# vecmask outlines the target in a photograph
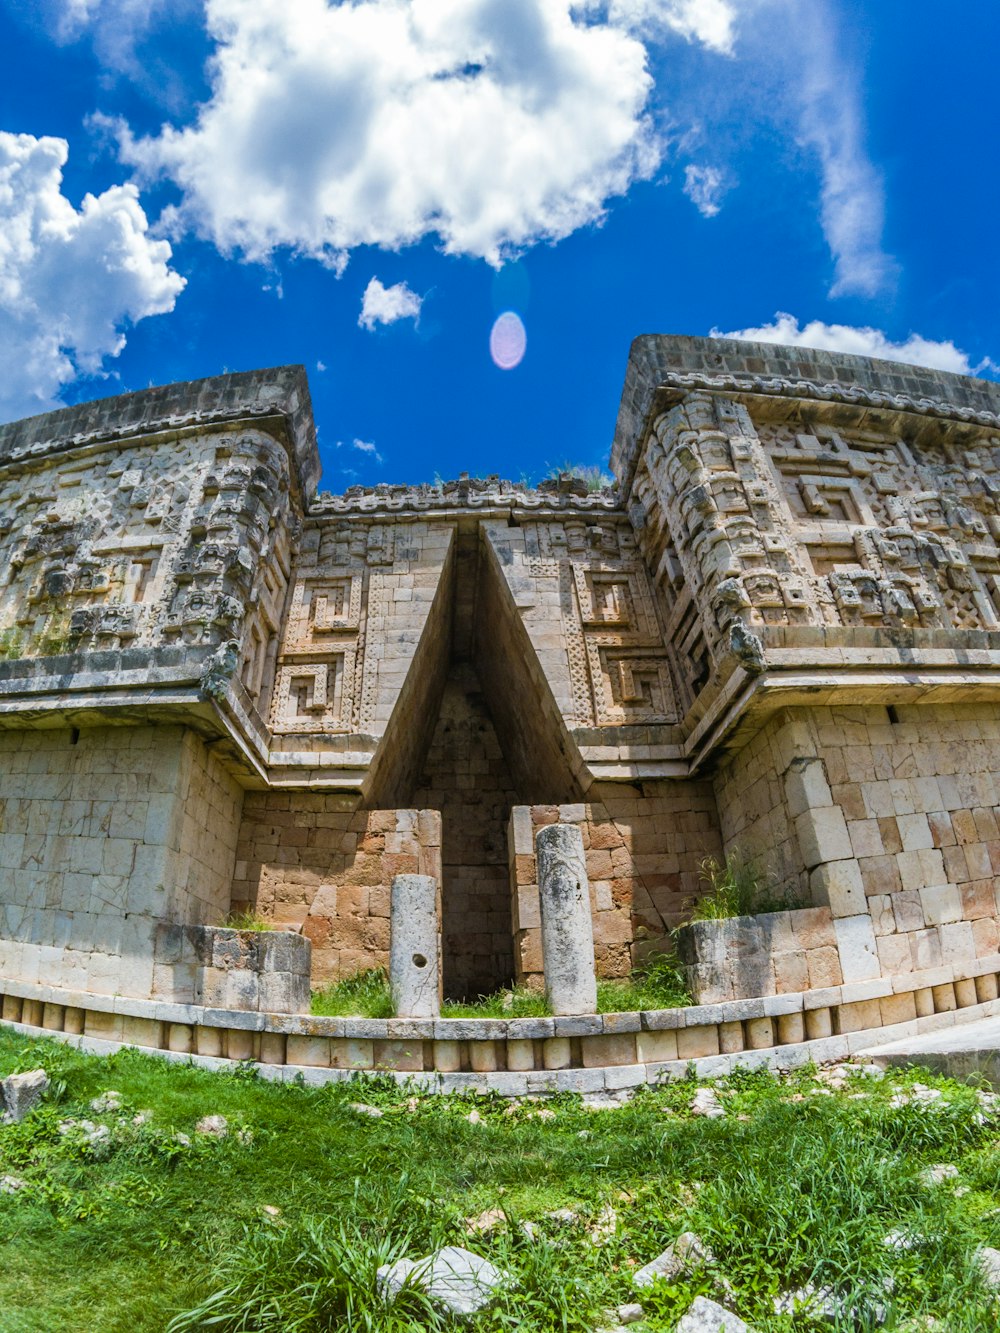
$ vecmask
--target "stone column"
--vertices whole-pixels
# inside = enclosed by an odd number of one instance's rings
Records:
[[[577,826],[556,824],[543,827],[536,836],[543,962],[547,999],[554,1015],[596,1013],[596,984],[593,933],[589,889],[581,831]]]
[[[397,1017],[438,1018],[440,1011],[440,931],[437,896],[438,889],[435,877],[415,874],[399,874],[392,880],[390,908],[390,954],[389,971],[390,985]]]

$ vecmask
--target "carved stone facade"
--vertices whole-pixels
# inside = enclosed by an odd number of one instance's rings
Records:
[[[598,976],[621,976],[659,947],[704,890],[703,862],[737,851],[799,904],[769,926],[773,960],[721,976],[705,939],[692,954],[695,984],[734,1001],[744,983],[785,993],[859,984],[938,987],[998,960],[999,774],[991,757],[1000,731],[1000,387],[980,381],[854,358],[719,340],[644,337],[632,346],[612,458],[615,486],[592,493],[570,476],[530,489],[493,478],[315,494],[318,462],[304,371],[295,367],[175,385],[0,427],[0,746],[5,754],[0,835],[0,975],[22,983],[190,1003],[194,982],[161,956],[173,928],[220,928],[232,911],[254,910],[311,942],[314,984],[388,961],[390,884],[397,874],[433,875],[441,884],[444,986],[455,997],[542,979],[535,833],[554,821],[580,828],[589,878]]]

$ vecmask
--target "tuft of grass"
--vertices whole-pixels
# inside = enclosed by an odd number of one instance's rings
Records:
[[[511,989],[502,989],[492,994],[468,1001],[445,1001],[442,1006],[442,1017],[455,1018],[508,1018],[549,1016],[550,1011],[544,994],[524,987],[515,987]]]
[[[791,894],[778,892],[762,879],[752,864],[744,860],[738,852],[727,854],[723,864],[713,857],[704,859],[699,866],[700,878],[709,886],[704,894],[691,902],[690,921],[716,920],[781,911],[793,910],[802,906],[802,902]]]
[[[279,928],[274,921],[264,917],[252,908],[244,911],[233,912],[228,915],[223,924],[227,928],[243,931],[254,931],[259,932],[275,930]]]
[[[395,1010],[385,970],[373,968],[359,971],[327,987],[313,993],[311,1011],[316,1016],[355,1016],[371,1018],[388,1018],[394,1016]]]
[[[549,467],[544,476],[544,480],[558,480],[562,475],[567,475],[585,482],[589,493],[597,493],[614,485],[614,478],[603,470],[599,465],[572,463],[567,460],[559,464]]]
[[[597,988],[599,1013],[673,1008],[687,1005],[693,1002],[687,987],[683,967],[672,950],[649,955],[628,979],[599,981]]]

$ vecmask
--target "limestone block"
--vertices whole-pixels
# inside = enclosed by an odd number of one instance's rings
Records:
[[[506,1068],[511,1071],[525,1071],[534,1069],[534,1042],[526,1039],[507,1040],[506,1047]]]
[[[219,1058],[225,1055],[223,1038],[224,1034],[222,1029],[212,1026],[204,1026],[198,1025],[195,1030],[195,1046],[197,1054],[207,1056]]]
[[[634,1064],[636,1060],[636,1040],[632,1034],[613,1034],[583,1038],[580,1043],[584,1068]]]
[[[742,1022],[735,1020],[731,1020],[719,1024],[719,1036],[720,1054],[733,1054],[741,1052],[745,1047],[745,1036]]]
[[[975,980],[970,978],[956,980],[954,986],[957,1005],[959,1008],[968,1007],[978,1003]]]
[[[719,1054],[719,1033],[717,1025],[699,1025],[695,1026],[676,1029],[678,1053],[678,1059],[685,1060],[695,1059]]]
[[[902,992],[891,996],[880,997],[879,1003],[882,1026],[888,1026],[913,1021],[917,1016],[917,1012],[914,992]]]
[[[834,920],[841,971],[844,983],[862,981],[879,977],[881,973],[871,917],[866,913]]]
[[[941,884],[937,886],[922,888],[919,893],[922,912],[927,925],[937,925],[947,922],[961,921],[963,915],[961,895],[958,887],[952,884]]]
[[[927,1017],[931,1015],[935,1012],[933,990],[928,987],[923,987],[913,992],[917,1017]]]
[[[832,1016],[830,1008],[820,1008],[804,1010],[806,1036],[808,1040],[820,1040],[828,1038],[832,1035]]]
[[[538,862],[542,948],[547,996],[554,1014],[587,1014],[596,1012],[596,980],[590,898],[582,836],[578,826],[553,824],[539,830],[536,840]]]
[[[563,1037],[552,1037],[543,1040],[543,1065],[546,1070],[553,1070],[569,1068],[571,1064],[571,1043],[569,1038]]]
[[[261,1063],[273,1065],[283,1065],[286,1061],[286,1040],[284,1034],[265,1030],[261,1032],[259,1037],[260,1049],[259,1059]]]
[[[944,1013],[954,1011],[957,1007],[957,1002],[954,985],[950,983],[945,983],[931,987],[935,1013]]]
[[[998,987],[997,976],[992,973],[986,973],[975,978],[975,984],[978,1002],[984,1003],[998,998]]]
[[[861,871],[857,859],[829,861],[813,870],[810,876],[810,892],[813,903],[818,906],[828,906],[835,918],[853,916],[867,912],[868,906]]]
[[[777,1043],[780,1045],[797,1044],[805,1040],[805,1019],[802,1010],[794,1013],[777,1016],[776,1022],[777,1030]]]
[[[818,757],[800,757],[793,759],[784,777],[785,800],[790,818],[795,819],[806,811],[828,807],[834,804],[823,763]]]
[[[470,1067],[475,1073],[495,1072],[499,1067],[497,1043],[491,1040],[482,1040],[468,1042],[468,1050]]]
[[[180,1053],[191,1053],[193,1049],[193,1030],[189,1025],[181,1024],[169,1024],[167,1050]]]
[[[854,853],[843,812],[838,806],[810,809],[795,819],[795,829],[805,866],[810,869],[828,861],[852,859]]]
[[[255,1034],[250,1030],[230,1028],[226,1032],[225,1040],[227,1056],[230,1060],[241,1061],[247,1061],[255,1059]]]
[[[775,1038],[774,1021],[769,1017],[762,1016],[748,1019],[745,1026],[748,1049],[766,1049],[775,1045]]]
[[[660,1031],[642,1031],[636,1034],[636,1047],[637,1059],[642,1063],[657,1063],[670,1061],[678,1059],[676,1030],[664,1030]]]
[[[41,1100],[49,1086],[49,1079],[44,1069],[38,1069],[28,1072],[10,1075],[0,1080],[0,1104],[4,1106],[5,1117],[16,1123],[24,1119]]]
[[[402,873],[394,877],[391,889],[390,985],[397,1016],[433,1018],[440,1014],[441,978],[440,924],[438,908],[438,887],[433,877]]]
[[[435,1040],[433,1047],[434,1069],[443,1072],[458,1072],[461,1068],[461,1042],[453,1040]]]

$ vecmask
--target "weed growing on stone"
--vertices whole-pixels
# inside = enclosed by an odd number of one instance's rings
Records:
[[[700,877],[707,886],[706,893],[690,902],[690,921],[713,920],[791,910],[804,905],[791,895],[778,892],[760,876],[754,866],[747,862],[737,853],[729,853],[722,864],[712,856],[700,863]]]
[[[383,1075],[315,1088],[214,1073],[131,1051],[102,1058],[0,1031],[0,1074],[44,1066],[53,1080],[48,1098],[21,1124],[0,1126],[0,1326],[4,1333],[160,1333],[173,1330],[365,1330],[375,1333],[440,1326],[440,1317],[412,1290],[394,1305],[381,1300],[374,1274],[381,1263],[403,1256],[418,1259],[444,1244],[460,1245],[488,1259],[509,1278],[488,1310],[466,1321],[468,1332],[585,1333],[616,1325],[615,1307],[639,1299],[645,1312],[638,1333],[667,1333],[697,1295],[713,1295],[762,1333],[932,1328],[963,1333],[998,1327],[1000,1304],[980,1271],[979,1246],[1000,1246],[1000,1119],[994,1099],[918,1070],[873,1078],[849,1071],[807,1070],[786,1077],[747,1071],[714,1083],[718,1113],[694,1114],[697,1078],[639,1091],[627,1103],[565,1094],[542,1101],[470,1095],[435,1097]],[[697,1233],[708,1257],[637,1292],[633,1275],[685,1232]],[[821,1293],[833,1313],[790,1312],[802,1293]]]
[[[252,909],[248,909],[244,911],[230,913],[223,924],[227,928],[243,931],[253,931],[258,932],[274,930],[278,928],[273,920],[269,920]]]

